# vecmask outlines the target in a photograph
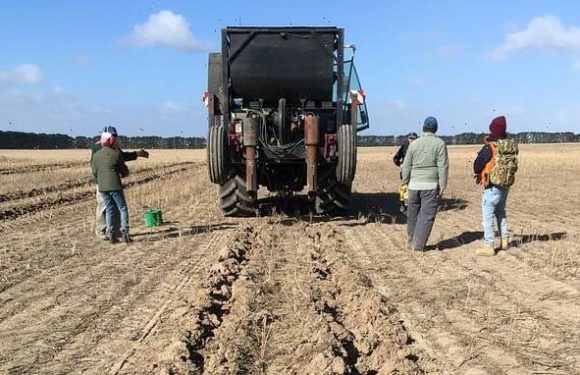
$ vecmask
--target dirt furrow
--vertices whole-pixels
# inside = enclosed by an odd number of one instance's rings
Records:
[[[67,193],[58,191],[56,195],[50,195],[38,198],[31,202],[21,203],[23,202],[15,202],[15,205],[5,206],[0,208],[0,222],[13,220],[25,215],[29,215],[64,205],[70,205],[93,197],[95,193],[93,187],[89,186],[78,191]],[[188,170],[190,162],[187,166],[170,167],[144,176],[138,176],[127,181],[124,185],[127,188],[137,185],[146,183],[161,178],[167,178],[174,174]]]
[[[158,364],[165,373],[180,374],[203,373],[210,357],[207,352],[207,345],[215,335],[216,330],[220,327],[224,319],[229,313],[231,308],[232,288],[240,276],[242,269],[248,261],[251,244],[256,240],[256,231],[250,226],[246,226],[236,231],[226,246],[219,251],[218,260],[208,272],[208,277],[204,287],[204,291],[198,295],[198,300],[190,307],[186,313],[190,320],[183,329],[183,335],[179,342],[169,347],[169,353],[175,353],[176,357],[171,358]]]
[[[17,200],[36,197],[42,195],[46,195],[50,193],[57,192],[61,193],[67,190],[87,186],[93,183],[93,177],[85,177],[85,178],[70,180],[60,183],[57,181],[52,181],[57,184],[54,184],[38,188],[34,188],[27,190],[19,190],[4,194],[0,194],[0,203],[9,201],[12,203]],[[173,163],[166,165],[161,165],[153,167],[146,167],[135,170],[131,175],[131,177],[139,176],[163,169],[192,164],[189,162],[180,162],[178,163]]]
[[[439,347],[439,354],[443,357],[451,351],[455,355],[447,360],[458,369],[479,368],[488,371],[511,371],[515,373],[526,373],[531,369],[538,371],[547,369],[536,363],[539,358],[553,367],[573,372],[566,358],[574,357],[574,346],[577,338],[569,337],[555,318],[534,307],[534,301],[518,292],[518,285],[513,286],[501,278],[493,266],[482,270],[480,260],[473,260],[473,254],[461,256],[454,254],[448,257],[444,254],[434,253],[423,256],[404,249],[403,242],[396,243],[392,232],[388,235],[375,228],[359,238],[351,232],[352,244],[363,242],[362,249],[377,260],[380,254],[373,243],[389,244],[382,249],[390,261],[374,262],[384,268],[378,274],[389,274],[389,279],[396,278],[412,289],[405,291],[385,289],[394,294],[398,304],[408,307],[407,313],[417,324],[425,337]],[[568,336],[569,343],[561,343],[551,348],[548,356],[544,343],[552,342],[563,336]],[[425,285],[423,279],[437,280],[435,286]],[[428,305],[429,309],[423,308],[424,303]],[[515,334],[516,326],[520,330]]]
[[[344,237],[334,227],[323,224],[308,227],[306,232],[310,240],[310,256],[316,265],[313,269],[313,275],[320,285],[320,292],[314,293],[315,298],[310,301],[316,305],[316,310],[329,324],[331,332],[340,343],[344,369],[337,373],[360,374],[380,374],[401,373],[412,374],[439,373],[440,371],[421,347],[414,345],[415,341],[401,322],[398,312],[389,301],[377,292],[371,280],[364,274],[352,269],[337,253],[344,245]]]
[[[4,175],[21,174],[34,172],[45,171],[50,171],[58,169],[75,168],[85,166],[88,164],[88,161],[73,161],[75,162],[57,163],[41,164],[21,165],[15,164],[11,167],[6,167],[0,168],[0,175]]]
[[[39,371],[57,372],[66,369],[72,372],[82,368],[84,372],[99,374],[107,371],[118,356],[118,351],[125,348],[136,339],[144,337],[155,328],[155,316],[163,312],[163,306],[169,304],[173,295],[179,292],[200,269],[204,269],[213,258],[204,252],[211,249],[197,244],[205,242],[207,235],[201,234],[199,236],[182,239],[177,238],[167,241],[166,247],[172,249],[170,253],[161,252],[154,254],[142,251],[141,246],[136,244],[126,251],[102,253],[104,249],[97,249],[95,265],[86,271],[80,268],[51,277],[42,275],[45,287],[29,300],[31,305],[3,322],[3,326],[12,328],[2,330],[0,341],[7,339],[6,335],[19,334],[13,344],[17,347],[30,347],[34,356],[24,350],[16,353],[4,352],[13,357],[6,363],[18,363],[26,369],[23,373]],[[174,252],[175,247],[186,246],[189,242],[193,247],[191,252],[184,251]],[[41,281],[37,278],[29,283],[37,285]],[[45,329],[50,329],[50,333],[39,336]],[[139,265],[131,264],[139,258]],[[23,302],[20,298],[20,307],[24,308]],[[131,268],[132,272],[127,274],[127,268]],[[143,334],[146,329],[150,324],[149,331]]]
[[[195,273],[188,271],[183,272],[182,280],[169,299],[156,310],[154,315],[132,340],[128,348],[113,363],[108,370],[108,374],[165,374],[176,369],[188,367],[189,363],[184,360],[190,356],[189,351],[185,343],[191,324],[195,317],[195,312],[199,311],[200,302],[205,302],[207,294],[203,286],[206,281],[207,270],[217,263],[221,250],[227,248],[236,232],[230,231],[210,235],[208,241],[204,243],[200,264],[194,259],[191,266],[195,269]]]
[[[483,367],[471,362],[481,355],[473,350],[472,335],[480,329],[476,325],[470,326],[469,322],[455,322],[459,318],[449,315],[446,299],[455,298],[444,290],[441,285],[425,285],[423,271],[412,255],[406,256],[402,253],[408,251],[403,244],[394,243],[389,237],[386,242],[376,230],[369,230],[370,226],[364,228],[364,232],[350,229],[346,229],[347,242],[354,251],[351,259],[358,260],[357,266],[370,271],[369,276],[375,285],[381,285],[382,289],[404,313],[420,331],[421,335],[429,342],[437,353],[437,357],[445,363],[445,368],[452,373],[471,369],[482,370],[494,373],[501,371],[496,360],[510,357],[503,353],[498,353],[500,358],[483,361]],[[438,335],[433,334],[432,328],[438,329]]]
[[[91,262],[87,258],[84,263],[78,263],[86,254],[84,248],[88,245],[104,248],[109,246],[93,236],[94,224],[88,220],[93,218],[92,212],[94,203],[86,200],[70,206],[60,207],[53,212],[41,212],[35,215],[20,218],[12,222],[12,230],[5,233],[5,242],[0,245],[0,291],[4,293],[0,299],[0,308],[7,304],[16,302],[10,297],[13,293],[9,290],[31,276],[41,274],[58,276],[61,271],[60,267],[87,267]],[[187,236],[214,230],[225,229],[224,225],[217,224],[208,226],[170,227],[174,232],[168,234],[167,238]],[[181,184],[186,184],[191,181],[192,177],[190,173],[181,173],[177,176],[172,176]],[[165,214],[176,219],[187,213],[168,210]],[[160,184],[164,184],[163,178],[149,182],[158,190]],[[133,233],[138,242],[143,235],[147,240],[149,233]],[[22,296],[35,295],[34,284]],[[47,219],[36,227],[30,223],[39,221],[42,217]],[[113,256],[114,252],[106,252],[101,256]],[[55,250],[48,252],[44,252],[43,248],[51,248]],[[149,231],[153,240],[156,236],[154,232]],[[89,238],[82,241],[78,239],[89,235]],[[130,188],[126,193],[129,197],[132,193]],[[200,169],[194,173],[206,172]],[[18,246],[10,245],[18,242]],[[2,319],[3,313],[0,313],[0,320]],[[190,193],[195,194],[195,190]]]
[[[505,256],[497,265],[503,267],[503,273],[520,279],[522,292],[530,291],[532,299],[538,289],[545,294],[571,293],[575,296],[580,292],[580,283],[577,277],[580,273],[580,263],[574,259],[575,250],[580,242],[579,236],[570,230],[562,231],[550,231],[551,228],[557,227],[553,222],[544,221],[540,224],[531,224],[528,215],[520,217],[510,212],[509,217],[510,226],[515,229],[511,232],[510,250],[498,252],[500,256]],[[456,236],[454,241],[444,240],[435,246],[441,249],[454,248],[466,245],[468,250],[473,252],[483,236],[483,232],[465,232]],[[478,228],[478,214],[468,213],[462,213],[448,216],[444,218],[448,228],[464,228],[468,226]],[[521,226],[522,221],[528,224],[525,231]],[[523,287],[531,284],[536,284],[537,288]],[[468,243],[461,243],[462,238],[468,239]],[[509,270],[514,266],[518,270]]]
[[[243,269],[218,264],[211,275],[206,305],[196,317],[196,328],[185,335],[189,354],[186,362],[193,363],[194,373],[215,374],[248,373],[321,374],[386,374],[394,372],[411,374],[438,373],[437,368],[422,349],[416,346],[402,324],[396,310],[375,291],[364,275],[351,271],[346,264],[331,255],[343,242],[329,225],[314,226],[298,223],[289,234],[275,223],[267,233],[258,229],[258,234],[245,244],[244,253],[249,256],[239,262]],[[170,373],[186,373],[187,369],[173,366]],[[234,254],[221,259],[239,258],[234,247]],[[220,270],[217,280],[215,270]],[[231,287],[226,277],[232,279]]]

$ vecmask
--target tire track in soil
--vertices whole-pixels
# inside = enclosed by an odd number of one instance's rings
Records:
[[[58,275],[60,266],[70,258],[78,257],[77,245],[80,241],[75,236],[69,236],[81,227],[85,227],[84,235],[90,232],[91,237],[94,230],[92,222],[86,223],[89,208],[84,206],[92,203],[85,199],[69,206],[61,206],[53,210],[42,211],[32,215],[21,217],[12,221],[5,222],[0,224],[0,233],[5,232],[9,241],[17,241],[20,247],[18,251],[5,244],[0,249],[7,247],[3,250],[11,253],[5,253],[0,264],[0,293],[3,293],[23,281],[32,274],[45,273]],[[54,223],[70,229],[70,232],[64,229],[60,231],[62,235],[55,235],[53,230],[45,227],[46,223]],[[61,249],[53,256],[48,256],[37,249],[39,244],[54,249]],[[40,227],[24,234],[19,230],[40,222],[44,224]],[[24,236],[37,240],[30,242],[21,241]],[[0,300],[0,308],[11,301]],[[0,322],[4,319],[0,313]],[[35,264],[42,263],[42,268]],[[35,293],[33,288],[28,293]],[[42,236],[42,240],[36,236]],[[86,264],[78,267],[86,267]],[[160,180],[166,178],[161,176]]]
[[[524,274],[533,274],[534,279],[529,281],[536,283],[541,279],[543,284],[552,284],[551,289],[556,289],[555,294],[559,294],[562,289],[574,294],[580,293],[580,283],[577,276],[580,275],[580,264],[571,257],[579,243],[580,236],[575,231],[576,226],[571,224],[563,227],[547,219],[543,215],[541,220],[536,216],[532,217],[529,212],[519,214],[508,211],[510,227],[521,227],[511,233],[511,250],[503,251],[497,255],[506,256],[505,261],[513,264]],[[463,228],[467,227],[478,228],[482,225],[479,223],[480,213],[470,213],[462,212],[447,216],[444,219],[448,227],[455,228]],[[529,229],[523,230],[520,223],[526,223]],[[558,246],[561,241],[567,241],[567,246]],[[542,291],[542,286],[536,289]],[[566,228],[565,233],[561,228]]]
[[[95,339],[95,329],[97,324],[100,331],[114,332],[125,337],[138,335],[130,332],[138,329],[138,320],[147,315],[147,306],[151,304],[147,300],[155,298],[159,295],[171,291],[173,284],[157,286],[160,280],[151,273],[151,269],[159,266],[153,264],[147,255],[138,251],[136,255],[120,252],[121,260],[118,252],[107,252],[100,255],[102,261],[96,262],[99,266],[90,269],[89,275],[82,276],[86,265],[82,264],[70,270],[70,263],[67,272],[58,271],[55,275],[67,278],[74,277],[75,285],[86,284],[89,291],[92,287],[90,281],[98,273],[108,269],[112,272],[117,268],[118,262],[124,263],[123,259],[129,261],[132,256],[147,256],[138,267],[145,267],[140,279],[147,282],[137,285],[130,278],[127,286],[131,292],[125,298],[123,293],[128,292],[122,276],[118,281],[120,284],[116,293],[108,298],[112,298],[111,302],[107,301],[101,305],[98,301],[90,301],[89,305],[99,305],[97,310],[90,311],[88,316],[83,315],[79,318],[71,315],[73,322],[63,321],[53,333],[47,334],[44,341],[48,343],[56,342],[59,348],[54,357],[59,361],[43,361],[40,356],[34,365],[47,370],[54,366],[56,372],[62,371],[64,366],[68,366],[71,370],[75,368],[71,361],[82,361],[80,365],[85,367],[89,364],[95,364],[84,369],[95,369],[99,365],[103,366],[103,358],[107,359],[105,353],[111,350],[107,341],[107,333],[103,336],[100,332]],[[44,298],[49,304],[54,302],[48,296],[53,296],[58,304],[58,295],[54,297],[56,289],[47,291],[44,287],[47,298],[41,297],[36,302],[35,309],[42,308],[46,314],[54,314],[55,309],[44,310],[43,304],[39,301]],[[94,346],[82,350],[78,348],[92,341]],[[101,353],[100,358],[87,358],[94,352]],[[200,264],[207,263],[207,254],[202,254],[203,258]],[[72,334],[68,336],[61,336],[71,327]],[[39,330],[35,328],[31,331],[26,333],[19,331],[23,334],[29,335]],[[85,259],[86,255],[76,261],[90,261]],[[54,341],[51,336],[58,335],[58,340]],[[169,260],[161,259],[160,266]],[[42,277],[47,277],[51,280],[51,276],[43,273]],[[148,305],[138,303],[138,301],[147,301]],[[102,246],[98,246],[96,253],[100,252]],[[82,306],[72,307],[70,305],[66,307],[74,309]],[[138,242],[138,247],[147,243]],[[60,283],[56,280],[47,284]],[[170,264],[163,267],[174,268]],[[71,272],[78,275],[76,277],[71,276]],[[171,240],[169,244],[180,240]],[[33,292],[32,301],[37,292]],[[30,283],[38,283],[39,279]],[[104,369],[96,373],[104,373]],[[26,314],[33,312],[29,309]],[[67,268],[64,264],[61,268]],[[145,310],[140,306],[146,306]],[[111,367],[109,363],[106,368]],[[101,337],[106,339],[101,341]],[[71,298],[67,296],[66,300]],[[68,216],[65,221],[69,220]],[[188,258],[188,262],[192,261]]]
[[[195,257],[158,253],[149,254],[138,249],[136,253],[130,251],[114,252],[103,252],[100,245],[96,252],[103,260],[92,263],[99,265],[90,269],[89,275],[83,275],[83,265],[64,272],[61,268],[60,276],[53,280],[50,275],[41,275],[51,280],[46,283],[61,285],[60,292],[54,290],[35,292],[29,296],[35,305],[19,313],[30,316],[36,311],[41,314],[40,321],[47,320],[43,315],[53,316],[48,323],[55,324],[54,331],[47,332],[41,341],[48,345],[57,345],[58,349],[48,361],[43,360],[39,352],[46,352],[50,347],[39,347],[35,355],[40,355],[34,359],[34,368],[50,372],[72,371],[76,368],[74,364],[79,362],[84,371],[102,374],[110,367],[112,359],[108,359],[115,344],[115,336],[123,338],[139,337],[139,322],[152,321],[146,318],[152,316],[151,303],[161,295],[163,298],[155,306],[163,305],[164,295],[172,293],[175,285],[179,284],[173,270],[183,269],[188,273],[192,262],[197,262]],[[129,274],[127,279],[123,274],[116,282],[115,294],[95,300],[89,300],[70,306],[70,294],[63,298],[66,304],[62,308],[58,306],[46,310],[43,306],[58,302],[59,297],[53,295],[62,293],[62,285],[67,283],[66,279],[75,279],[73,295],[85,286],[87,291],[100,286],[91,284],[91,280],[109,278],[110,273],[114,274],[119,265],[130,264],[138,256],[141,260],[134,270],[140,275],[136,280]],[[197,270],[211,262],[212,256],[196,250],[194,254],[199,254]],[[20,336],[40,333],[41,327],[37,326],[17,331]],[[62,310],[66,306],[69,318],[59,322],[53,319],[58,310]],[[169,271],[168,277],[160,278],[153,272],[157,268],[164,272]],[[185,259],[188,266],[182,267],[174,262]],[[166,245],[180,243],[179,239],[169,240]],[[15,328],[16,320],[5,326]],[[34,346],[38,341],[34,340],[29,343]],[[74,314],[69,311],[85,310]],[[41,280],[35,280],[32,284],[38,284]],[[78,260],[89,262],[85,257]],[[71,277],[70,271],[78,274]],[[125,288],[125,278],[129,283]],[[138,247],[148,243],[139,243]],[[72,292],[65,289],[67,295]],[[29,369],[21,373],[30,373]],[[69,330],[70,334],[63,336]]]
[[[347,233],[351,247],[364,256],[359,257],[364,267],[372,267],[374,279],[382,281],[386,293],[393,296],[401,309],[407,309],[406,314],[434,347],[439,356],[444,359],[457,371],[486,371],[492,373],[526,373],[530,370],[539,371],[566,371],[571,374],[578,372],[578,355],[574,352],[580,342],[578,336],[566,330],[566,321],[560,319],[566,315],[554,316],[536,307],[534,299],[520,291],[523,286],[516,278],[501,278],[501,272],[509,272],[509,267],[495,264],[494,258],[483,260],[470,254],[464,257],[446,252],[421,254],[405,250],[402,243],[393,240],[393,232],[388,235],[376,225],[362,233],[349,229]],[[404,285],[403,290],[391,287],[393,281]],[[376,248],[378,243],[383,244],[382,253]]]
[[[440,372],[433,360],[414,340],[401,322],[398,312],[386,298],[377,292],[371,280],[363,273],[355,271],[342,259],[336,255],[344,245],[344,237],[335,227],[324,224],[306,226],[306,232],[309,241],[308,250],[314,265],[312,269],[312,297],[310,302],[314,305],[314,310],[327,322],[331,332],[339,346],[332,349],[344,363],[334,361],[331,365],[331,373],[346,374],[387,374],[396,373],[415,374],[436,373]]]
[[[75,168],[85,166],[88,164],[88,161],[78,161],[74,162],[63,163],[41,164],[35,164],[23,166],[3,168],[0,168],[0,175],[4,175],[21,174],[34,172],[47,171],[51,171],[60,169]]]
[[[259,232],[253,227],[246,225],[235,232],[227,245],[219,251],[218,262],[214,264],[208,272],[208,276],[203,290],[198,297],[197,301],[188,313],[191,320],[183,334],[179,344],[172,347],[169,351],[179,353],[178,357],[160,365],[164,374],[203,374],[211,359],[211,355],[206,348],[211,345],[211,341],[231,310],[232,297],[234,285],[251,257],[252,246],[256,241]]]
[[[163,304],[164,299],[175,291],[176,280],[167,285],[152,272],[171,273],[173,268],[180,269],[179,262],[180,258],[167,256],[163,259],[162,253],[154,256],[141,253],[141,265],[134,267],[138,275],[119,275],[116,264],[128,264],[137,254],[124,252],[119,254],[112,253],[85,275],[80,268],[72,275],[65,274],[45,283],[56,285],[52,291],[48,291],[45,297],[38,293],[33,306],[13,317],[2,325],[11,330],[4,330],[3,335],[14,333],[20,338],[15,342],[15,347],[26,348],[36,348],[33,355],[20,362],[26,366],[26,373],[49,372],[72,372],[81,360],[83,365],[92,364],[83,371],[102,374],[112,363],[103,363],[114,350],[120,351],[127,347],[128,342],[117,339],[135,337],[140,330],[136,324],[152,321],[151,314],[145,311]],[[86,296],[82,295],[81,290],[91,290],[95,284],[106,287],[110,282],[94,280],[105,280],[110,278],[109,274],[117,274],[115,287],[109,291],[105,289],[103,295],[90,294]],[[201,253],[198,258],[187,258],[185,268],[190,277],[198,268],[191,270],[191,262],[198,259],[200,268],[206,265],[207,254]],[[74,286],[67,290],[61,286],[74,279]],[[28,349],[24,349],[20,355],[25,355]],[[50,330],[39,336],[42,330]],[[54,294],[63,294],[60,298]]]
[[[76,192],[70,193],[63,193],[59,191],[55,196],[50,196],[42,197],[35,202],[27,203],[23,205],[19,205],[12,207],[4,207],[0,208],[0,223],[12,221],[26,215],[30,215],[48,210],[52,210],[60,206],[70,205],[93,198],[95,193],[93,185]],[[137,185],[143,184],[157,179],[166,178],[189,169],[193,162],[186,162],[187,166],[169,167],[157,172],[143,176],[140,173],[137,178],[134,178],[124,183],[124,187],[127,188]],[[0,231],[4,229],[1,225]]]
[[[0,203],[9,201],[13,202],[17,200],[36,197],[40,195],[44,195],[55,192],[62,192],[66,190],[93,185],[93,177],[87,177],[79,179],[68,180],[63,183],[55,185],[51,185],[40,188],[35,188],[28,190],[20,190],[4,194],[0,194]],[[182,162],[178,163],[173,163],[166,165],[162,165],[151,167],[140,168],[131,175],[133,176],[139,176],[153,171],[157,171],[161,168],[167,169],[178,166],[188,165],[192,162]]]
[[[62,206],[50,212],[41,212],[37,214],[20,218],[5,224],[11,224],[8,228],[15,231],[6,233],[8,243],[17,241],[20,245],[19,250],[6,248],[0,267],[1,274],[0,281],[0,293],[4,293],[20,283],[26,280],[28,276],[41,273],[58,276],[61,271],[59,267],[71,267],[69,261],[76,262],[79,255],[77,248],[77,239],[79,235],[69,236],[84,227],[83,236],[90,232],[91,237],[94,230],[92,222],[86,220],[93,217],[86,214],[91,210],[87,206],[95,203],[86,200],[70,206]],[[24,234],[19,230],[41,220],[52,223],[49,228],[37,228],[33,231],[29,231]],[[50,256],[38,250],[39,243],[49,249],[61,249]],[[11,303],[12,298],[1,298],[0,303],[0,309],[4,308],[6,304]],[[182,179],[190,179],[188,171],[173,178]],[[35,289],[32,285],[25,293],[35,294]],[[97,240],[96,247],[102,247],[106,245]],[[0,311],[0,323],[4,318],[5,314]],[[23,236],[30,237],[30,241],[23,242]],[[78,265],[78,267],[87,267],[89,263]],[[201,168],[195,173],[204,173]],[[7,245],[0,245],[0,251]],[[55,231],[55,226],[61,229]],[[108,254],[114,257],[114,252]],[[71,251],[64,251],[70,247]],[[42,240],[37,238],[42,236]],[[79,244],[79,248],[84,246]]]
[[[156,303],[158,307],[139,332],[130,348],[118,359],[114,363],[107,372],[112,375],[117,375],[123,373],[126,365],[137,352],[147,350],[144,343],[149,336],[157,327],[161,321],[161,318],[166,312],[170,306],[174,305],[182,292],[191,282],[193,277],[202,269],[206,267],[211,263],[213,254],[219,249],[225,246],[228,236],[224,233],[212,233],[198,256],[188,261],[181,271],[182,276],[178,284],[166,295]]]

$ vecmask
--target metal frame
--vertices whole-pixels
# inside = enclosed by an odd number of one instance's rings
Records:
[[[344,29],[338,29],[337,52],[337,57],[338,61],[337,70],[338,77],[337,78],[337,111],[336,118],[337,130],[343,123],[343,105],[344,83]]]

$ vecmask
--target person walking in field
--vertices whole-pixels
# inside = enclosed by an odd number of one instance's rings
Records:
[[[489,128],[491,133],[484,138],[485,144],[479,152],[474,163],[474,170],[476,182],[484,187],[482,199],[482,212],[484,235],[483,245],[475,251],[477,255],[486,256],[495,256],[495,238],[494,217],[497,222],[500,238],[500,249],[504,250],[509,247],[509,234],[506,210],[506,204],[509,191],[515,180],[515,174],[518,168],[517,157],[519,152],[517,143],[512,139],[507,138],[507,125],[505,116],[499,116],[492,120]]]
[[[409,145],[412,141],[416,140],[418,136],[415,132],[410,132],[405,138],[405,139],[397,151],[393,158],[393,162],[397,167],[401,168],[404,161],[407,150]],[[400,213],[406,213],[408,204],[407,205],[408,197],[408,186],[406,183],[402,183],[399,190]],[[402,170],[400,173],[400,177],[402,180]]]
[[[106,126],[102,131],[99,141],[92,145],[90,161],[92,165],[94,155],[103,148],[103,143],[109,142],[108,141],[111,137],[115,137],[114,147],[118,149],[121,153],[122,158],[124,162],[136,160],[138,157],[149,158],[149,153],[143,149],[131,152],[125,152],[120,149],[116,141],[117,135],[117,131],[115,127],[111,126]],[[106,231],[107,230],[106,221],[106,209],[105,204],[100,193],[96,185],[96,199],[95,222],[95,235],[104,239],[108,239]],[[119,212],[115,209],[113,214],[114,230],[115,235],[119,230],[118,226],[120,221]]]
[[[433,117],[427,117],[424,122],[423,135],[409,145],[403,164],[402,173],[403,182],[408,184],[409,189],[407,230],[409,244],[412,250],[423,251],[431,233],[437,212],[438,200],[442,197],[447,185],[449,164],[447,148],[443,140],[435,135],[438,129],[437,120]]]

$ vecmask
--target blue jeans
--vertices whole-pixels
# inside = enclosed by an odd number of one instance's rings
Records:
[[[116,190],[114,191],[101,192],[101,196],[104,202],[105,206],[106,219],[107,233],[114,233],[114,224],[115,204],[120,212],[121,222],[121,232],[128,232],[129,228],[129,221],[128,208],[124,194],[123,190]]]
[[[508,238],[509,236],[506,212],[506,202],[509,190],[509,188],[492,186],[485,189],[483,194],[482,201],[483,226],[484,230],[484,241],[486,245],[494,246],[495,239],[494,216],[497,221],[500,236],[503,238]]]

